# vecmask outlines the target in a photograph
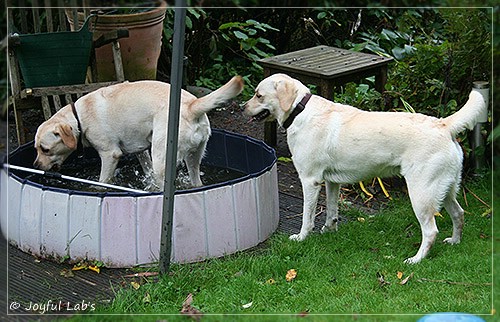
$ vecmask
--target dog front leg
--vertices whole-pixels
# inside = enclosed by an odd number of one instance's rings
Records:
[[[146,176],[151,176],[153,168],[150,154],[148,150],[144,150],[144,151],[136,153],[136,156],[140,164],[143,171]]]
[[[303,205],[303,209],[302,226],[299,234],[295,234],[290,236],[291,240],[301,241],[305,239],[309,233],[313,230],[314,226],[315,212],[317,201],[321,187],[320,183],[313,181],[309,182],[306,180],[302,180],[303,196],[304,201]]]
[[[338,203],[340,187],[340,184],[327,181],[325,184],[326,186],[326,199],[327,203],[326,208],[326,220],[324,225],[321,230],[321,234],[332,230],[337,231],[338,225],[337,227],[338,219]]]
[[[122,154],[120,150],[119,152],[113,151],[105,151],[99,153],[101,160],[101,169],[99,181],[102,182],[110,182],[114,175],[115,170],[117,166],[119,160]]]

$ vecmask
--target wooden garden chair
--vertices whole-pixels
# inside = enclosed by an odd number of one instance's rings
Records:
[[[103,35],[93,42],[93,49],[112,43],[116,81],[106,82],[96,82],[97,76],[95,65],[95,58],[92,49],[90,66],[87,70],[86,80],[84,84],[41,87],[34,87],[30,88],[25,86],[15,48],[20,42],[19,36],[8,34],[8,63],[10,86],[10,95],[8,104],[13,107],[15,118],[17,139],[19,144],[24,144],[26,140],[22,116],[22,112],[30,109],[42,107],[45,120],[49,118],[62,107],[76,100],[82,96],[101,87],[108,86],[125,80],[122,63],[119,39],[128,36],[128,30],[114,30]],[[91,13],[87,4],[87,0],[80,1],[74,0],[67,1],[61,0],[47,0],[41,1],[35,0],[29,1],[32,7],[28,7],[25,0],[17,1],[7,0],[9,30],[10,34],[15,28],[19,34],[35,34],[43,32],[49,32],[69,31],[71,27],[67,21],[65,7],[70,8],[73,16],[73,30],[78,30],[77,8],[82,7],[87,18]]]

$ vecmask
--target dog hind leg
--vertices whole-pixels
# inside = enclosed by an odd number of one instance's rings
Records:
[[[420,247],[415,256],[412,257],[405,260],[405,263],[410,264],[416,264],[426,257],[436,238],[438,233],[438,230],[435,219],[435,215],[439,210],[439,201],[438,197],[440,194],[436,193],[439,188],[439,184],[431,185],[427,186],[418,180],[413,180],[406,178],[407,180],[408,191],[413,209],[421,227],[422,239]]]
[[[442,241],[446,243],[455,244],[460,243],[464,222],[464,211],[456,199],[456,195],[457,187],[453,186],[448,193],[444,201],[444,206],[446,210],[449,214],[452,220],[453,224],[453,228],[452,237],[447,238]]]
[[[327,203],[326,208],[326,220],[324,225],[321,230],[321,234],[332,230],[337,231],[338,227],[337,225],[338,219],[338,203],[340,187],[340,184],[335,183],[327,181],[325,182],[326,188],[326,199]]]
[[[191,183],[193,187],[199,187],[203,185],[200,176],[200,164],[205,150],[206,142],[198,146],[198,149],[189,152],[184,161],[185,161]]]
[[[321,185],[313,180],[303,180],[301,179],[303,191],[303,209],[302,226],[299,234],[294,234],[289,237],[291,240],[300,241],[304,240],[314,227],[315,211]]]

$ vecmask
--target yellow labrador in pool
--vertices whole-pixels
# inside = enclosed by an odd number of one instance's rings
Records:
[[[146,164],[152,164],[152,172],[157,186],[162,190],[165,164],[166,131],[168,120],[170,85],[159,81],[137,81],[118,84],[99,89],[80,98],[72,105],[67,105],[38,127],[35,139],[37,154],[34,166],[43,170],[57,169],[78,146],[91,146],[96,149],[101,159],[100,182],[107,182],[112,179],[120,157],[125,153],[139,153],[151,149],[151,157],[147,154]],[[243,79],[239,76],[235,76],[229,82],[206,96],[198,98],[186,91],[182,91],[181,102],[177,162],[185,161],[187,168],[192,186],[202,186],[199,168],[211,131],[207,113],[218,105],[238,95],[243,89]]]
[[[467,128],[472,128],[485,106],[483,98],[478,92],[472,91],[464,107],[449,117],[441,119],[420,114],[389,112],[366,112],[350,106],[334,103],[319,96],[311,95],[309,89],[297,80],[283,74],[275,74],[263,80],[256,89],[255,94],[245,105],[244,113],[260,121],[275,120],[287,130],[287,141],[302,185],[304,202],[302,227],[299,234],[289,236],[293,240],[302,241],[314,228],[314,213],[321,184],[325,182],[327,194],[327,217],[322,232],[337,228],[338,209],[337,205],[340,183],[354,183],[367,178],[400,175],[405,177],[413,209],[421,227],[422,242],[416,255],[407,259],[405,263],[418,263],[426,256],[436,238],[438,231],[435,220],[435,215],[443,205],[453,220],[453,234],[443,241],[454,245],[460,242],[465,213],[455,198],[461,180],[462,160],[462,151],[455,138],[457,134]]]

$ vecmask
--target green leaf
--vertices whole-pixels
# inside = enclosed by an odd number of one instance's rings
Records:
[[[279,156],[278,161],[287,163],[292,162],[292,159],[287,157],[280,157]]]
[[[259,60],[262,58],[254,54],[247,52],[246,55],[251,59],[255,61]]]
[[[191,8],[189,8],[187,9],[189,13],[193,15],[196,19],[199,19],[201,15],[198,11],[198,10]]]
[[[192,29],[193,25],[192,21],[189,16],[187,16],[185,17],[186,21],[186,26],[188,29]]]
[[[236,27],[240,27],[240,23],[236,22],[228,22],[230,23],[221,24],[223,25],[219,26],[219,30],[222,30],[231,28]]]
[[[404,106],[407,111],[412,113],[416,113],[416,112],[411,105],[407,102],[401,97],[400,99]]]
[[[254,46],[253,48],[252,46],[252,50],[254,50],[259,56],[263,57],[267,57],[269,55],[266,53]]]
[[[365,42],[364,43],[356,44],[352,47],[352,50],[358,52],[359,52],[364,49],[367,45],[369,43]]]
[[[252,36],[256,34],[257,32],[258,31],[252,28],[246,28],[246,30],[248,33],[248,35]]]
[[[239,39],[245,40],[249,38],[246,34],[240,31],[235,31],[233,32],[235,36]]]

